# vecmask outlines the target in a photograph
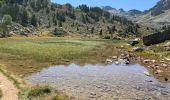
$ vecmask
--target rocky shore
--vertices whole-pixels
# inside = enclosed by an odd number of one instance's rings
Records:
[[[117,65],[122,64],[126,65],[140,63],[140,64],[145,66],[149,71],[149,73],[159,80],[159,81],[164,82],[170,82],[170,62],[168,60],[162,59],[161,60],[149,59],[142,57],[141,57],[134,53],[130,52],[125,52],[127,53],[121,53],[123,54],[110,56],[106,59],[106,64],[110,64],[115,63]],[[149,75],[147,76],[150,76],[150,74]],[[144,73],[145,75],[145,72]]]

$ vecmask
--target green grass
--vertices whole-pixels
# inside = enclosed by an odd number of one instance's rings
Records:
[[[48,86],[39,86],[31,88],[29,92],[28,93],[28,98],[41,96],[46,94],[50,94],[52,92],[52,88]]]
[[[8,69],[7,71],[5,67],[6,66],[0,65],[0,72],[2,72],[7,78],[8,76],[8,80],[9,78],[18,89],[21,89],[25,87],[25,82],[16,78],[13,74],[12,75],[10,71],[9,73]]]
[[[39,37],[32,37],[34,38],[28,37],[30,38],[12,38],[0,39],[0,61],[1,63],[6,65],[7,66],[7,70],[14,72],[14,74],[21,76],[21,77],[32,73],[40,70],[45,67],[47,67],[51,65],[62,64],[66,64],[84,59],[86,59],[91,55],[98,51],[98,50],[101,46],[105,46],[102,44],[106,44],[106,40],[90,40],[72,39],[70,40],[61,38],[49,37],[43,37],[37,38]]]
[[[56,95],[51,99],[54,100],[67,100],[67,98],[60,95]]]
[[[89,54],[96,49],[96,47],[100,46],[103,42],[97,41],[92,41],[74,40],[65,40],[53,39],[49,38],[51,39],[38,40],[40,39],[27,39],[23,40],[5,39],[0,40],[0,52],[3,53],[9,53],[13,55],[21,56],[36,60],[36,61],[45,62],[54,62],[58,60],[65,59],[74,59],[81,58]]]
[[[19,92],[18,94],[19,98],[19,100],[46,100],[46,98],[51,98],[50,100],[54,97],[57,96],[58,96],[58,100],[66,100],[63,98],[66,98],[66,96],[63,96],[58,93],[55,93],[55,92],[51,87],[47,86],[36,86],[31,88],[27,87],[27,86],[24,81],[18,78],[17,78],[8,71],[6,69],[4,66],[0,65],[0,70],[7,78],[8,76],[8,79],[12,81],[14,85],[18,88]],[[0,99],[3,95],[3,94],[0,88]]]
[[[170,53],[168,53],[165,58],[168,60],[170,60]]]

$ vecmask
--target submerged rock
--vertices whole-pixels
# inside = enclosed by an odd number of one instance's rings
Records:
[[[151,80],[144,80],[147,82],[154,82]]]
[[[116,61],[115,64],[118,65],[121,63],[118,61]]]
[[[150,76],[149,72],[144,71],[144,73],[146,76]]]

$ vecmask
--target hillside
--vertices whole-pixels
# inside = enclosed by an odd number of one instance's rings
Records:
[[[126,11],[123,9],[116,9],[109,6],[106,6],[102,7],[102,9],[109,12],[114,15],[121,16],[119,17],[124,17],[132,21],[137,22],[135,21],[139,20],[139,18],[138,20],[139,16],[143,14],[143,12],[138,10],[134,9],[127,11]]]
[[[89,7],[86,5],[80,5],[80,6],[76,8],[69,4],[62,5],[54,3],[53,3],[49,0],[1,0],[0,3],[0,18],[2,19],[4,15],[10,15],[12,18],[13,24],[12,22],[12,27],[9,27],[10,34],[26,35],[27,36],[31,33],[33,33],[38,27],[50,29],[51,31],[54,30],[54,35],[67,34],[77,33],[84,34],[94,34],[99,35],[102,37],[107,37],[111,35],[112,38],[117,37],[123,37],[131,35],[132,36],[140,35],[144,32],[148,33],[151,30],[149,30],[145,27],[141,26],[130,21],[123,17],[120,17],[116,15],[112,15],[108,12],[98,7]]]
[[[164,27],[162,26],[170,25],[170,0],[160,0],[154,7],[145,12],[146,13],[138,18],[141,19],[137,22],[139,23],[150,26],[157,28]]]

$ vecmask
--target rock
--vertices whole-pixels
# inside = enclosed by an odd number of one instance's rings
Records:
[[[144,45],[148,45],[147,46],[154,44],[157,44],[165,41],[170,39],[170,37],[169,30],[166,30],[162,32],[156,32],[158,33],[151,34],[147,36],[145,36],[143,37],[143,41]]]
[[[169,42],[164,45],[164,46],[167,51],[170,51],[170,42]]]
[[[161,63],[165,63],[165,61],[163,59],[159,62]]]
[[[138,39],[132,40],[127,43],[130,44],[132,46],[134,46],[139,43],[139,40]]]
[[[150,76],[149,72],[144,71],[144,73],[146,76]]]
[[[134,47],[133,50],[135,52],[142,52],[144,49],[140,47]]]
[[[166,51],[170,51],[170,47],[165,47]]]
[[[166,64],[162,64],[163,67],[167,68],[169,66]]]
[[[121,57],[124,57],[125,55],[126,54],[121,54]]]
[[[160,85],[162,84],[155,84],[156,87],[161,88],[165,88],[167,87]]]
[[[125,61],[125,64],[130,64],[130,61]]]
[[[155,64],[154,69],[156,69],[156,70],[160,68],[160,66],[156,65]]]
[[[119,47],[124,48],[124,46],[122,45]]]
[[[109,58],[113,59],[117,59],[119,57],[115,56],[112,56]]]
[[[170,93],[168,91],[162,90],[161,89],[161,94],[164,95],[168,95]]]
[[[159,73],[163,72],[164,71],[158,70],[156,71]]]
[[[120,61],[121,63],[126,64],[130,64],[130,61],[128,57],[124,57],[126,58],[120,59]]]
[[[90,95],[95,96],[96,94],[97,93],[91,92]]]
[[[144,80],[147,82],[154,82],[151,80]]]
[[[108,63],[112,63],[113,61],[110,59],[106,59],[107,64]]]
[[[156,72],[153,73],[158,74],[157,70]]]
[[[169,79],[165,77],[165,81],[167,82],[168,80]]]
[[[153,64],[154,62],[155,64],[156,60],[151,60]]]
[[[146,63],[150,63],[152,61],[150,59],[146,59],[142,62]]]
[[[116,61],[115,64],[118,65],[121,63],[118,61]]]
[[[170,47],[170,42],[168,42],[163,46],[166,47]]]

